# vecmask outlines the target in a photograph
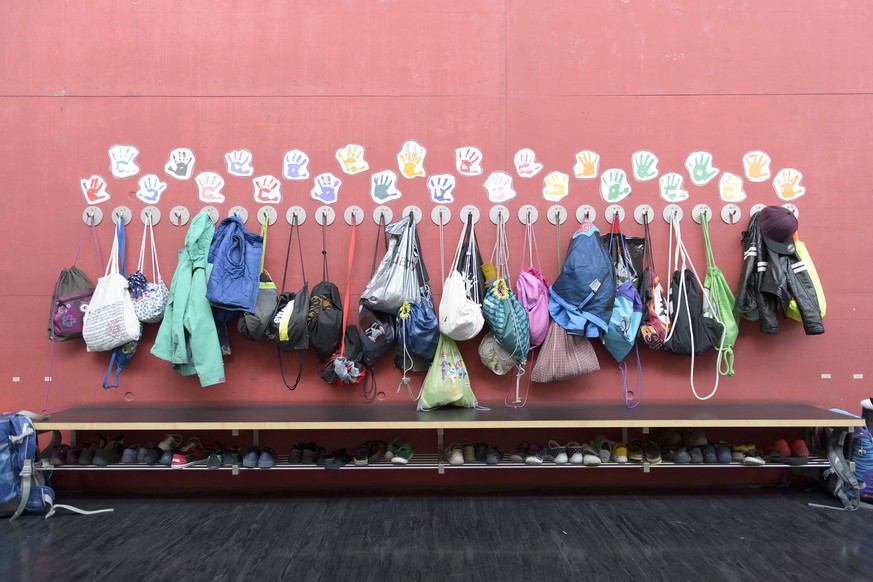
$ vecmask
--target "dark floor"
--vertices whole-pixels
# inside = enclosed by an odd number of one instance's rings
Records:
[[[357,580],[505,580],[625,580],[714,581],[727,580],[870,580],[873,573],[873,512],[864,509],[851,513],[809,508],[808,501],[836,505],[826,494],[795,489],[734,489],[717,491],[617,491],[612,493],[553,491],[482,494],[436,492],[309,495],[294,498],[248,494],[220,497],[167,496],[111,499],[75,498],[68,493],[63,500],[88,509],[113,506],[115,513],[93,516],[58,515],[48,520],[28,515],[17,522],[0,524],[0,562],[3,580],[41,581],[236,580]]]

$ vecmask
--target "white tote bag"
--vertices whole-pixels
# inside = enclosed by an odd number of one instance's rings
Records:
[[[88,352],[108,351],[139,338],[141,328],[128,289],[128,280],[119,272],[119,229],[123,229],[123,221],[119,220],[116,230],[109,261],[104,276],[99,278],[90,303],[83,319],[83,336]]]
[[[467,271],[472,261],[476,246],[475,232],[471,221],[469,242],[464,260],[460,263],[462,247],[465,239],[466,228],[461,234],[452,265],[452,270],[449,276],[445,279],[439,309],[439,326],[442,333],[454,340],[461,341],[472,339],[478,335],[484,326],[484,318],[481,306],[481,300],[478,296],[478,286],[475,281],[466,281],[464,275],[455,268],[461,263]]]

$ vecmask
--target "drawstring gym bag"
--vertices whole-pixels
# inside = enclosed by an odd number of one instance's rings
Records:
[[[525,235],[523,245],[522,262],[523,266],[525,262],[525,253],[527,253],[530,261],[527,267],[523,267],[516,281],[516,295],[519,302],[527,313],[529,324],[530,349],[541,346],[544,341],[550,326],[551,318],[549,312],[549,283],[539,268],[540,263],[537,245],[532,223],[528,220],[525,229]],[[537,265],[535,268],[533,261],[534,253],[537,257]]]
[[[707,270],[703,285],[704,290],[708,292],[709,298],[715,309],[715,317],[724,325],[724,336],[718,358],[718,368],[720,375],[734,376],[733,364],[734,360],[733,347],[737,339],[739,330],[737,316],[734,312],[735,298],[723,274],[716,265],[710,239],[707,213],[705,212],[700,215],[707,256]]]
[[[266,331],[275,311],[278,300],[278,292],[275,284],[271,277],[264,267],[266,254],[267,237],[269,225],[269,215],[264,212],[261,233],[263,241],[263,247],[261,257],[260,272],[258,294],[254,311],[244,313],[238,318],[237,325],[238,332],[245,338],[254,341],[267,339]]]
[[[329,280],[326,241],[327,222],[322,220],[322,240],[323,274],[322,281],[315,285],[311,292],[307,318],[310,345],[315,352],[320,362],[325,362],[336,350],[342,340],[343,332],[343,319],[342,300],[337,286]]]
[[[640,281],[640,295],[646,310],[643,320],[640,326],[640,336],[645,344],[653,350],[660,350],[663,346],[667,326],[669,322],[667,312],[667,299],[658,274],[655,268],[651,249],[652,245],[649,230],[648,214],[644,222],[645,236],[645,251],[643,263],[643,271]]]
[[[428,282],[425,277],[425,272],[422,266],[423,260],[419,244],[414,216],[410,213],[408,225],[410,232],[406,249],[406,262],[412,265],[413,269],[405,272],[404,293],[406,298],[397,313],[395,336],[397,343],[402,346],[404,355],[408,353],[428,361],[432,360],[438,341],[439,327]]]
[[[70,339],[81,338],[85,315],[94,292],[95,286],[84,272],[75,265],[77,261],[85,235],[86,230],[90,227],[92,233],[98,260],[98,264],[102,267],[102,260],[97,239],[93,214],[82,228],[72,267],[65,269],[61,269],[57,278],[52,297],[48,329],[49,339],[54,342],[66,341]]]
[[[148,213],[148,217],[144,226],[137,271],[128,276],[129,289],[135,312],[141,323],[158,323],[162,320],[169,298],[169,291],[162,278],[160,273],[155,242],[151,213]],[[149,282],[143,273],[146,245],[146,238],[150,238],[150,249],[152,264],[152,282]]]
[[[438,343],[436,352],[423,384],[417,406],[417,410],[424,412],[446,406],[482,409],[472,390],[469,376],[466,365],[454,340],[441,334]]]
[[[482,294],[480,285],[481,271],[481,258],[479,254],[472,217],[468,214],[467,221],[458,243],[451,268],[451,272],[447,278],[443,277],[444,283],[439,308],[439,329],[441,333],[457,341],[469,340],[477,336],[481,331],[485,323],[481,305]],[[443,254],[443,224],[440,223],[440,243],[441,261]]]
[[[360,343],[363,351],[363,360],[369,366],[373,366],[382,356],[390,351],[395,343],[395,332],[393,318],[390,314],[371,309],[362,299],[359,305],[358,330]],[[389,241],[385,223],[384,215],[380,215],[377,231],[376,243],[374,251],[371,278],[375,277],[380,238],[382,240],[389,255],[393,244],[395,251],[400,238],[393,238]]]

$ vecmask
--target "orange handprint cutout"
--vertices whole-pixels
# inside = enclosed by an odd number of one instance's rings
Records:
[[[576,153],[576,163],[574,166],[574,173],[576,178],[581,179],[592,179],[597,177],[599,165],[600,157],[597,153],[589,150],[584,150]]]
[[[369,169],[369,165],[364,159],[364,147],[356,144],[349,144],[337,151],[335,156],[338,161],[343,172],[347,174],[352,175],[363,172]]]
[[[399,172],[406,178],[422,177],[426,175],[423,165],[426,154],[426,149],[414,141],[406,141],[397,157]]]
[[[771,159],[766,152],[756,150],[746,153],[743,157],[743,163],[746,178],[752,182],[762,182],[767,181],[770,177],[770,167]]]
[[[110,199],[110,195],[106,188],[106,180],[98,175],[93,175],[88,178],[80,180],[80,185],[87,204],[98,204],[106,201]]]
[[[791,168],[785,168],[778,173],[773,181],[773,185],[778,197],[782,200],[789,201],[799,198],[805,194],[805,188],[800,183],[802,179],[802,175],[798,170]]]

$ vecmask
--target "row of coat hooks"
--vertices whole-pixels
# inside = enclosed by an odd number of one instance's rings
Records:
[[[546,209],[546,218],[553,225],[566,223],[571,213],[562,205],[552,205]],[[177,206],[169,210],[168,219],[175,226],[185,226],[189,221],[192,215],[185,206]],[[652,222],[657,214],[649,204],[637,205],[633,212],[634,220],[641,225]],[[336,211],[330,206],[321,206],[313,212],[314,218],[319,225],[332,225],[336,219]],[[720,217],[727,224],[736,224],[742,219],[742,210],[733,203],[721,207]],[[352,205],[344,210],[343,217],[346,224],[361,224],[366,216],[364,208]],[[539,211],[534,205],[524,205],[517,211],[517,218],[522,224],[535,223],[539,217]],[[438,225],[448,224],[452,217],[452,210],[442,204],[431,209],[431,220]],[[154,206],[147,206],[140,211],[140,218],[143,224],[157,225],[162,217],[161,210]],[[513,214],[505,205],[490,206],[489,218],[492,223],[507,222]],[[292,206],[285,211],[285,217],[288,223],[303,224],[308,216],[306,210],[299,206]],[[390,207],[382,205],[373,209],[371,216],[374,222],[391,223],[394,218],[394,212]],[[592,205],[582,205],[575,210],[575,217],[578,222],[594,221],[597,217],[597,210]],[[605,209],[604,218],[611,225],[616,218],[622,223],[625,219],[625,210],[620,204],[612,204]],[[86,224],[101,224],[103,217],[103,211],[97,206],[90,206],[83,211],[82,218]],[[257,212],[257,223],[263,223],[265,216],[270,226],[278,220],[278,210],[272,206],[261,206]],[[480,220],[480,209],[473,204],[461,207],[458,217],[464,224],[470,217],[475,224]],[[125,225],[131,222],[133,214],[127,206],[117,206],[110,214],[113,224],[122,219]],[[692,219],[699,224],[704,216],[710,218],[714,216],[712,208],[705,204],[698,204],[691,209]],[[663,220],[670,223],[674,216],[681,221],[684,216],[683,208],[676,204],[669,204],[662,211]],[[247,209],[241,206],[234,206],[228,210],[228,216],[238,216],[245,224],[249,217]],[[423,214],[420,207],[412,205],[404,208],[400,216],[413,214],[417,223],[421,221]],[[214,223],[218,223],[221,217],[219,210],[213,206],[204,206],[199,212],[208,212]],[[749,213],[753,215],[764,208],[765,204],[755,204]],[[799,209],[792,204],[784,204],[796,217]]]

